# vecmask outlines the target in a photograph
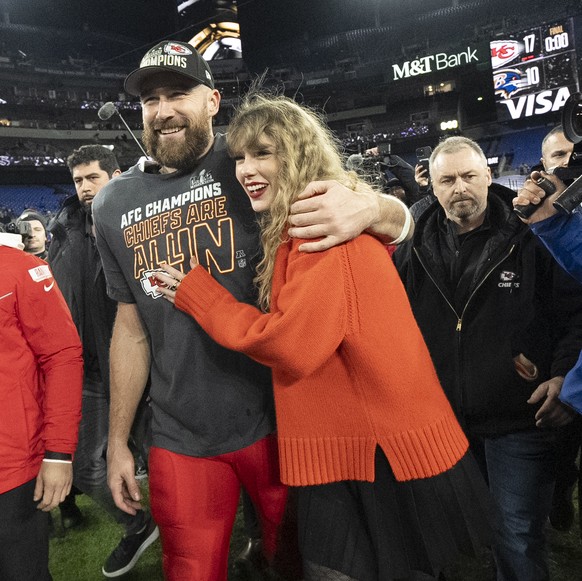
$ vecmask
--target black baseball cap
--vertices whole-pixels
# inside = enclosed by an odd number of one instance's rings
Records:
[[[207,63],[192,45],[178,41],[168,40],[160,43],[149,50],[142,59],[139,68],[130,73],[126,78],[124,84],[125,92],[131,95],[139,96],[141,86],[147,78],[155,74],[166,71],[175,73],[191,79],[214,90],[214,79]]]

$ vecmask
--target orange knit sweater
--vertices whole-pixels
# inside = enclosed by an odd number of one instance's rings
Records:
[[[302,241],[294,240],[281,244],[277,254],[272,289],[271,312],[266,315],[253,307],[239,302],[200,266],[192,270],[182,282],[176,296],[176,306],[193,316],[220,345],[242,352],[272,368],[279,441],[281,479],[285,484],[300,486],[347,480],[374,481],[374,457],[377,444],[383,449],[397,479],[401,481],[434,476],[452,467],[466,452],[468,444],[442,389],[398,275],[383,245],[367,234],[322,253],[305,254],[297,250]]]

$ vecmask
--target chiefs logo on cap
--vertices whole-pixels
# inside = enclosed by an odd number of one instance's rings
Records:
[[[168,43],[164,48],[164,52],[168,54],[175,55],[187,55],[192,54],[192,51],[186,47],[180,44],[174,43]]]

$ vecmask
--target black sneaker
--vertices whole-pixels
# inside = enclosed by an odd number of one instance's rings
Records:
[[[144,551],[159,537],[159,530],[151,515],[148,515],[148,521],[140,532],[133,534],[124,536],[108,558],[101,571],[105,577],[112,578],[120,576],[131,570],[135,565]]]

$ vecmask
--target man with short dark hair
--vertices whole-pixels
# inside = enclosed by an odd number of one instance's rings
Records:
[[[472,451],[480,464],[499,509],[500,525],[493,548],[498,581],[547,581],[549,577],[544,530],[550,509],[554,483],[556,427],[570,422],[574,414],[557,399],[565,376],[574,363],[582,343],[582,289],[570,279],[512,211],[511,201],[515,192],[493,183],[486,158],[477,142],[456,135],[441,142],[432,154],[429,165],[434,197],[425,198],[411,209],[417,223],[413,239],[395,252],[394,258],[443,387],[469,439]]]
[[[551,171],[558,167],[565,167],[568,163],[574,147],[574,144],[567,139],[561,125],[552,129],[543,139],[541,148],[542,152],[541,161],[545,171]]]
[[[72,152],[67,161],[77,193],[66,200],[50,227],[53,237],[48,260],[69,307],[83,344],[85,367],[83,390],[83,413],[79,433],[79,442],[74,461],[74,486],[96,502],[125,529],[125,535],[104,564],[102,572],[107,578],[124,574],[133,567],[142,553],[158,537],[158,530],[150,514],[141,510],[132,516],[116,508],[107,484],[106,454],[108,439],[109,385],[109,346],[117,304],[107,296],[105,280],[101,260],[95,244],[91,207],[102,187],[121,173],[116,157],[111,150],[99,145],[86,145]],[[68,517],[75,515],[74,496],[70,496],[61,511],[64,526]]]

